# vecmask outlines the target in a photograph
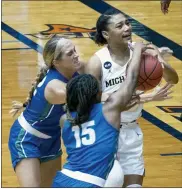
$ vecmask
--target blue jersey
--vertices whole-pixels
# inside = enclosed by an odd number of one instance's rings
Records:
[[[68,156],[67,158],[67,162],[63,167],[72,171],[78,171],[99,177],[105,180],[112,167],[117,149],[118,137],[119,131],[114,128],[113,126],[108,123],[103,114],[102,109],[103,104],[99,103],[94,105],[90,114],[89,120],[85,123],[78,126],[71,126],[70,121],[65,121],[62,133],[62,137],[65,145]],[[72,113],[73,118],[75,115],[75,113]]]
[[[50,81],[56,79],[65,83],[69,82],[67,81],[69,80],[59,73],[56,69],[50,69],[47,73],[43,80],[40,82],[35,90],[32,98],[30,102],[26,108],[23,113],[23,115],[28,123],[34,128],[39,131],[48,135],[53,136],[55,133],[60,132],[60,128],[59,123],[60,117],[65,113],[63,109],[63,104],[53,105],[55,104],[50,104],[46,99],[44,95],[44,92],[45,88]]]

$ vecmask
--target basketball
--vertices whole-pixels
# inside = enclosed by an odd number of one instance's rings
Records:
[[[142,54],[141,63],[140,71],[139,75],[137,87],[137,90],[146,91],[150,90],[157,86],[160,82],[162,78],[163,74],[163,69],[161,64],[158,60],[156,56],[153,56],[149,54],[145,53]]]

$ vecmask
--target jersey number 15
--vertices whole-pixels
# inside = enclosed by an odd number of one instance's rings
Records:
[[[96,137],[95,132],[93,128],[89,128],[92,127],[95,125],[95,121],[93,120],[88,122],[87,122],[83,124],[81,124],[81,127],[77,126],[73,126],[72,129],[73,133],[74,131],[74,136],[76,140],[76,148],[82,147],[80,146],[82,145],[90,145],[94,143],[96,139]]]

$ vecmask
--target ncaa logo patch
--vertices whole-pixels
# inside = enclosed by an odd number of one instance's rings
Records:
[[[105,70],[106,69],[110,69],[112,65],[111,62],[105,62],[104,65]]]

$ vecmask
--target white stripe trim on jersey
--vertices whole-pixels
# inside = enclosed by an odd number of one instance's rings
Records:
[[[42,120],[40,122],[44,121],[51,113],[54,107],[54,105],[52,105],[52,106],[46,117]],[[33,122],[32,126],[34,124]],[[36,122],[35,121],[35,123],[36,123]]]
[[[21,141],[21,146],[24,156],[27,158],[26,154],[23,147],[23,144],[22,144],[25,137],[27,133],[27,131],[26,131],[24,136]]]
[[[85,173],[78,171],[72,171],[67,169],[63,169],[61,172],[66,175],[74,179],[75,179],[89,183],[94,184],[101,187],[104,187],[104,185],[106,181],[106,180],[103,179],[99,177]]]
[[[47,139],[52,138],[52,137],[41,132],[32,127],[26,120],[23,115],[23,112],[18,118],[18,120],[21,126],[29,133],[35,136],[40,138]]]
[[[51,113],[54,107],[54,105],[52,105],[52,106],[46,117],[43,119],[46,119]],[[43,121],[42,119],[41,121]]]

